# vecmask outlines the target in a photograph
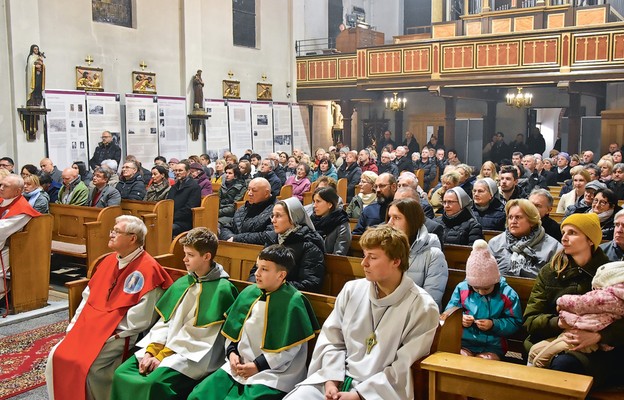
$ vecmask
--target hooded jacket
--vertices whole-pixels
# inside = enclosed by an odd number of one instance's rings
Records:
[[[436,236],[428,233],[427,228],[423,225],[420,229],[410,249],[409,258],[409,267],[407,274],[414,282],[417,285],[427,291],[437,303],[440,309],[442,306],[442,299],[448,278],[448,266],[446,260]]]

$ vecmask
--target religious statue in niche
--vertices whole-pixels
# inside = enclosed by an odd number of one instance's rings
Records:
[[[26,72],[27,82],[27,106],[34,107],[39,107],[42,105],[43,97],[43,91],[45,88],[45,65],[43,61],[45,54],[40,50],[38,45],[34,44],[31,45],[29,54],[27,58]]]
[[[343,141],[343,136],[344,124],[343,117],[340,104],[332,101],[331,106],[332,115],[333,119],[332,132],[333,143],[336,144]]]
[[[203,91],[204,83],[202,77],[202,71],[203,70],[199,69],[193,78],[193,105],[197,104],[199,108],[203,108],[204,98]]]

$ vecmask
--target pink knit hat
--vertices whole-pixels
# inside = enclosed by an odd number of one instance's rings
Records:
[[[500,281],[500,274],[496,260],[490,252],[487,244],[483,239],[479,239],[474,242],[472,251],[466,263],[466,280],[470,286],[481,288],[492,286]]]

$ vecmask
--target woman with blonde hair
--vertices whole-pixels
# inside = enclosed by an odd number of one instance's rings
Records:
[[[599,180],[604,183],[608,183],[613,178],[611,178],[613,167],[613,162],[608,159],[604,158],[597,163],[597,165],[600,169],[600,176]]]
[[[49,212],[49,204],[50,200],[49,196],[43,188],[41,187],[39,179],[37,175],[30,175],[23,178],[24,182],[23,196],[27,199],[30,205],[37,211],[44,214]]]
[[[481,167],[479,175],[477,176],[477,180],[483,179],[486,178],[490,178],[496,182],[498,181],[498,175],[495,164],[491,161],[485,161]]]
[[[557,213],[564,214],[569,206],[576,205],[582,200],[585,192],[585,185],[591,181],[590,175],[587,170],[585,170],[583,166],[576,166],[571,170],[573,190],[561,196],[556,211]]]
[[[441,180],[441,187],[432,194],[430,199],[430,203],[436,212],[439,212],[442,208],[443,197],[445,192],[450,189],[459,185],[460,181],[460,174],[455,171],[451,171],[442,175]]]
[[[559,242],[547,234],[541,224],[541,219],[538,209],[528,199],[514,199],[507,202],[505,209],[507,221],[506,231],[489,240],[488,245],[498,264],[501,274],[505,275],[527,277],[532,278],[536,277],[539,271],[554,255],[562,247]]]
[[[353,197],[346,210],[348,217],[356,219],[360,217],[362,210],[369,205],[376,202],[376,193],[373,188],[378,176],[374,171],[366,171],[362,173],[359,184],[360,186],[360,190],[358,194]]]
[[[225,160],[221,159],[215,161],[215,171],[211,179],[212,184],[213,183],[217,183],[222,184],[225,180],[225,169],[227,165]]]

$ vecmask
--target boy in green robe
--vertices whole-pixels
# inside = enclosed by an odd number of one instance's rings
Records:
[[[195,385],[206,376],[219,368],[225,355],[224,350],[225,340],[219,333],[225,320],[224,314],[232,305],[237,295],[237,289],[228,281],[229,277],[221,265],[214,262],[218,244],[218,240],[215,234],[205,228],[194,228],[180,241],[184,248],[184,262],[189,274],[177,280],[164,294],[156,305],[156,310],[161,317],[144,339],[137,344],[141,349],[115,371],[110,399],[127,399],[131,400],[150,399],[186,398]]]
[[[228,313],[221,333],[227,338],[227,362],[217,371],[205,379],[196,387],[188,398],[197,400],[254,399],[280,399],[299,382],[304,379],[306,374],[307,342],[313,338],[319,326],[310,304],[301,293],[285,281],[289,269],[294,268],[294,257],[291,250],[282,245],[271,245],[260,252],[257,260],[256,283],[243,290]]]

